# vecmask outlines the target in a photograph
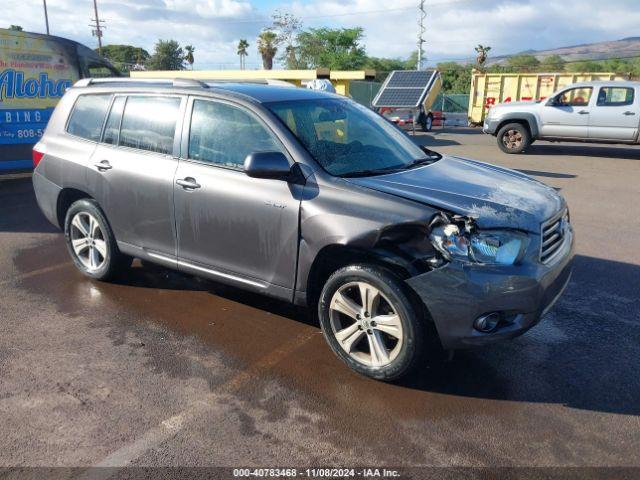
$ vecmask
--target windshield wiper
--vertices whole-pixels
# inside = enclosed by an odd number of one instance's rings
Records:
[[[372,169],[350,172],[340,175],[343,178],[347,178],[362,177],[382,175],[398,172],[404,170],[404,167],[389,167],[391,168]]]
[[[405,169],[410,169],[425,165],[431,164],[437,161],[440,158],[426,157],[424,158],[416,159],[406,166]]]

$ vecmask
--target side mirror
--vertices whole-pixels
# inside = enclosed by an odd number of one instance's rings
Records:
[[[244,171],[249,177],[267,179],[276,179],[288,181],[291,177],[291,167],[288,160],[284,154],[280,152],[275,152],[255,152],[248,155],[244,162]]]

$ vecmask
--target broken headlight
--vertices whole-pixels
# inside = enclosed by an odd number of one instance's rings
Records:
[[[513,265],[521,259],[528,245],[529,240],[526,235],[518,232],[504,230],[477,231],[470,233],[460,230],[456,224],[444,224],[432,229],[430,239],[436,249],[448,260],[456,259],[484,264]]]

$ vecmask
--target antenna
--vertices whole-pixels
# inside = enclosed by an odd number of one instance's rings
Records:
[[[425,42],[424,38],[424,34],[426,30],[424,24],[426,17],[425,4],[425,0],[420,0],[419,8],[420,14],[419,22],[418,47],[418,55],[416,69],[418,70],[422,70],[423,59],[424,55],[424,51],[423,46]]]
[[[98,15],[97,0],[93,0],[95,18],[90,19],[92,23],[88,26],[92,27],[92,35],[98,38],[98,51],[99,55],[102,55],[102,43],[103,29],[107,27],[103,25],[105,20],[100,20]]]

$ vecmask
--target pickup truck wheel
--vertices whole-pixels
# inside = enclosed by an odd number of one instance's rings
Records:
[[[322,290],[319,303],[319,317],[324,336],[334,353],[355,371],[372,378],[387,381],[396,380],[407,375],[422,363],[426,343],[425,336],[424,320],[408,295],[402,282],[391,273],[377,266],[364,264],[347,266],[333,273]]]
[[[510,154],[516,154],[525,151],[531,143],[531,135],[526,127],[519,123],[512,123],[506,125],[499,130],[497,137],[497,142],[500,149],[504,152]]]

